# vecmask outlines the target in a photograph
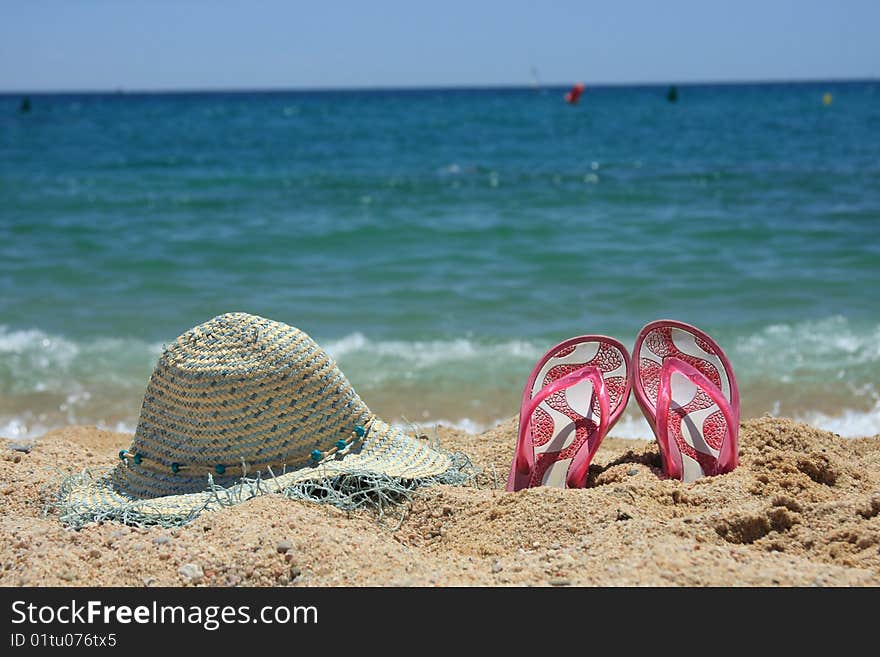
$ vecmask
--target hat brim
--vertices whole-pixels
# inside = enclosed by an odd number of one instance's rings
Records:
[[[113,520],[131,524],[179,525],[190,521],[205,511],[240,503],[264,494],[279,494],[289,497],[334,503],[338,506],[353,508],[359,506],[358,492],[365,499],[388,498],[420,486],[441,483],[462,484],[473,476],[470,463],[465,455],[448,453],[422,439],[414,438],[376,418],[373,423],[368,439],[356,450],[318,464],[288,471],[261,473],[256,477],[242,477],[237,483],[224,487],[216,485],[206,476],[205,491],[151,498],[133,498],[122,493],[114,486],[113,468],[99,472],[89,470],[65,479],[52,506],[59,510],[62,522],[79,527],[91,521]]]

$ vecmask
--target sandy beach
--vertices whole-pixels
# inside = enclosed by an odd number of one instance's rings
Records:
[[[349,514],[330,506],[290,500],[270,495],[204,515],[181,528],[130,527],[114,523],[92,524],[76,531],[63,527],[55,515],[43,513],[61,473],[113,462],[119,449],[129,446],[130,435],[81,426],[55,430],[37,439],[30,452],[16,451],[7,439],[0,446],[0,584],[7,586],[462,586],[631,586],[823,586],[880,585],[880,439],[849,439],[784,419],[761,418],[743,422],[740,433],[741,465],[734,473],[686,484],[661,478],[656,444],[642,441],[606,438],[590,469],[590,487],[584,490],[532,489],[513,494],[503,492],[517,426],[514,418],[478,436],[438,426],[436,432],[446,449],[466,451],[483,472],[471,487],[428,487],[381,519],[368,512]]]

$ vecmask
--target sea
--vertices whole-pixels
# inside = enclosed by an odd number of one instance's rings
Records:
[[[147,382],[164,345],[191,327],[227,311],[249,312],[297,326],[331,353],[363,399],[383,418],[428,430],[440,422],[477,431],[516,414],[527,374],[546,349],[565,338],[586,333],[608,334],[631,346],[641,325],[662,317],[690,322],[708,332],[726,349],[740,385],[743,417],[786,416],[850,437],[880,434],[880,81],[678,86],[677,102],[667,100],[667,86],[588,86],[578,104],[565,103],[563,87],[243,92],[30,94],[0,95],[0,436],[27,440],[55,427],[80,423],[133,432]],[[633,400],[612,435],[649,439],[651,432]]]

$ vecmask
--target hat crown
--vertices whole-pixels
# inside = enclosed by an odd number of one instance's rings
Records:
[[[159,363],[197,376],[201,373],[252,376],[285,366],[284,359],[291,353],[283,348],[296,339],[311,341],[306,334],[292,326],[245,313],[227,313],[216,317],[185,332],[166,348]],[[309,347],[317,345],[312,341]]]
[[[328,450],[369,418],[371,413],[334,362],[307,334],[287,324],[244,313],[228,313],[214,318],[182,334],[162,354],[148,384],[137,429],[129,453],[138,457],[119,464],[115,472],[118,487],[134,497],[156,497],[204,490],[208,473],[223,486],[245,473],[267,472],[270,466],[276,475],[286,467],[301,467],[313,453]]]

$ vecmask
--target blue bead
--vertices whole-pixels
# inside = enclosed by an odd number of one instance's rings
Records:
[[[364,436],[366,432],[365,428],[361,425],[356,425],[354,431],[355,429],[355,432],[358,437],[362,437]]]
[[[120,450],[118,455],[119,455],[120,460],[125,460],[128,453],[127,450],[122,449],[124,450]]]
[[[135,454],[133,458],[134,463],[138,465],[142,463],[143,458],[141,454]]]
[[[340,439],[336,442],[335,447],[340,451],[344,450],[347,446],[347,444],[345,440]]]
[[[320,461],[323,457],[323,452],[320,450],[315,449],[311,453],[311,459],[315,461]]]
[[[177,463],[172,463],[170,467],[172,473],[178,473],[180,469],[180,465]]]
[[[222,465],[216,465],[214,469],[215,469],[216,474],[221,475],[225,473],[226,469],[225,465],[220,464]]]

